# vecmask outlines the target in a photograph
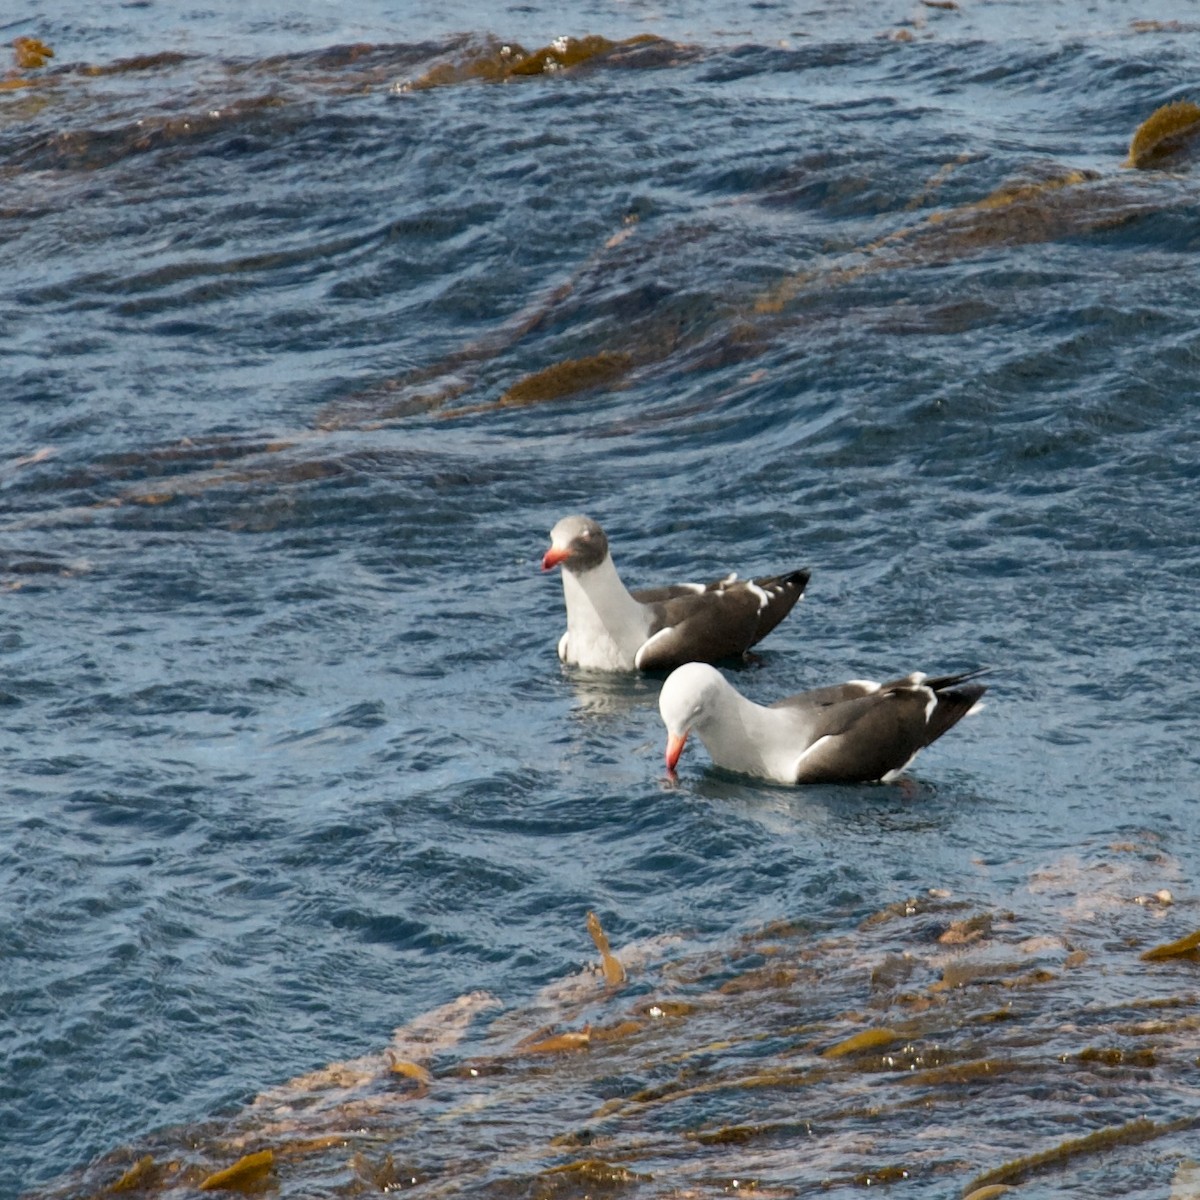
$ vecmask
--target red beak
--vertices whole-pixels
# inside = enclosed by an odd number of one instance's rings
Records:
[[[679,735],[669,733],[665,755],[665,760],[668,770],[674,771],[687,739],[687,733]]]
[[[547,571],[556,566],[569,557],[570,551],[562,548],[557,548],[552,546],[545,553],[542,560],[542,567],[543,571]]]

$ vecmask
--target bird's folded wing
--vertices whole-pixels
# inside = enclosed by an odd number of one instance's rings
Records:
[[[676,597],[654,606],[654,633],[637,652],[636,665],[640,670],[668,670],[689,662],[712,662],[743,655],[754,639],[760,603],[759,598],[747,588],[727,588]]]
[[[811,729],[812,743],[797,761],[797,782],[843,781],[848,782],[876,780],[904,766],[925,743],[927,696],[915,689],[870,694],[815,710]]]

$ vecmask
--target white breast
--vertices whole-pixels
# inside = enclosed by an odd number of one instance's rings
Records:
[[[647,610],[626,591],[609,557],[599,566],[579,576],[565,570],[562,575],[567,617],[567,633],[559,644],[559,656],[567,663],[597,670],[635,670],[635,655],[648,636],[650,620]]]

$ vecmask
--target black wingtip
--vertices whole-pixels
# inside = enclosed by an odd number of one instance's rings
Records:
[[[811,572],[806,569],[798,569],[785,574],[755,579],[753,583],[768,594],[768,602],[760,607],[757,626],[750,645],[756,644],[782,621],[803,596]]]
[[[778,576],[776,582],[782,585],[797,587],[801,592],[805,589],[811,577],[811,569],[801,568]]]
[[[958,673],[932,678],[927,678],[923,685],[937,692],[956,687],[969,681],[990,673],[996,668],[989,665]]]
[[[927,746],[946,732],[972,711],[988,690],[984,684],[966,682],[954,686],[950,686],[936,691],[937,705],[929,720],[923,745]]]

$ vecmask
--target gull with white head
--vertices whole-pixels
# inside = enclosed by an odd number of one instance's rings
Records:
[[[666,766],[673,772],[690,732],[696,732],[717,767],[783,784],[868,782],[889,778],[905,768],[919,752],[979,706],[986,687],[974,681],[980,670],[932,678],[918,672],[884,684],[859,679],[786,697],[767,707],[755,704],[740,693],[711,665],[690,662],[670,673],[658,697],[660,713],[667,730]]]

